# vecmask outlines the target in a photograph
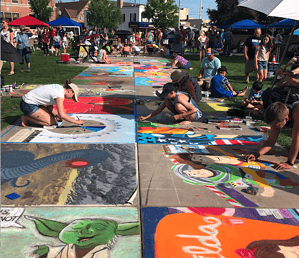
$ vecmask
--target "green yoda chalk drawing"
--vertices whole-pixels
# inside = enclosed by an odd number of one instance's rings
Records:
[[[37,247],[33,254],[38,255],[39,258],[110,258],[109,252],[116,243],[117,236],[128,236],[135,235],[140,233],[140,223],[135,223],[119,224],[112,220],[90,219],[79,219],[74,221],[69,224],[30,216],[24,216],[28,219],[34,221],[36,227],[40,234],[50,237],[57,238],[66,245],[55,247],[50,247],[43,245]]]

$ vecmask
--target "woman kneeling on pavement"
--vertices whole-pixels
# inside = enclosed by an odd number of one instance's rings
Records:
[[[44,126],[51,126],[63,121],[64,120],[81,126],[85,122],[80,119],[76,120],[67,115],[64,109],[63,103],[64,99],[72,99],[76,102],[78,102],[78,97],[79,91],[78,87],[69,80],[65,80],[64,86],[57,84],[50,84],[41,86],[32,90],[25,95],[22,99],[20,105],[21,110],[24,114],[21,117],[22,126],[27,127],[29,124],[29,122]],[[57,110],[52,106],[56,104]]]

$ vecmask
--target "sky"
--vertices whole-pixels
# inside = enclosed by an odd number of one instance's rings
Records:
[[[200,0],[181,0],[181,8],[189,8],[189,17],[193,17],[195,19],[199,19],[200,5]],[[208,8],[212,9],[216,9],[217,6],[215,0],[202,0],[203,9],[202,12],[202,19],[208,19],[207,10]],[[124,2],[135,3],[135,1],[136,1],[137,4],[146,4],[147,0],[129,0],[124,0]],[[62,2],[71,2],[74,0],[62,0]],[[179,4],[179,0],[175,0],[175,2],[178,6]],[[55,1],[58,2],[58,0]]]

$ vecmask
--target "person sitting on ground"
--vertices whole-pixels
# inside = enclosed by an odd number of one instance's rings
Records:
[[[176,70],[171,75],[172,83],[176,85],[177,86],[179,91],[185,92],[189,93],[193,100],[197,103],[201,100],[202,97],[201,92],[202,88],[198,85],[197,81],[192,77],[190,77],[186,71]],[[156,95],[161,98],[165,97],[164,96],[158,93],[160,92],[156,91]]]
[[[211,81],[210,89],[211,93],[211,97],[222,98],[227,97],[232,100],[234,95],[235,96],[244,96],[247,89],[247,87],[246,87],[241,91],[234,91],[228,80],[225,76],[227,72],[227,68],[225,66],[221,66],[218,70],[218,74],[213,77]],[[226,86],[226,89],[222,88]]]
[[[242,104],[242,107],[250,109],[252,109],[253,114],[258,115],[260,115],[260,113],[263,109],[263,103],[262,99],[263,89],[262,90],[263,85],[262,82],[258,81],[255,81],[253,84],[251,90],[250,88],[250,93],[248,98],[245,98]]]
[[[97,58],[97,62],[100,63],[111,64],[112,60],[112,59],[107,57],[107,54],[105,48],[106,50],[106,46],[104,46],[106,45],[102,46],[102,48],[99,52]]]
[[[188,69],[192,70],[191,63],[183,57],[177,54],[177,53],[173,53],[175,54],[172,54],[171,59],[174,59],[174,61],[170,68],[168,69],[172,69],[176,66],[181,69]]]
[[[259,81],[255,81],[252,85],[248,98],[245,98],[242,104],[242,107],[247,108],[253,109],[254,110],[258,110],[263,108],[263,105],[262,96],[264,92],[263,87],[263,83]]]
[[[169,44],[165,44],[164,46],[163,44],[163,48],[161,52],[162,53],[162,57],[169,58],[170,58],[171,54],[170,53],[170,45]]]
[[[289,169],[293,166],[299,151],[299,100],[288,107],[284,104],[280,102],[276,102],[271,104],[265,111],[264,118],[265,122],[270,125],[271,130],[268,139],[259,151],[253,154],[246,155],[244,159],[248,162],[258,160],[259,157],[265,154],[273,148],[276,142],[280,132],[285,126],[291,126],[292,130],[292,142],[289,153],[288,158],[286,162],[282,162],[276,165],[275,169],[280,170]]]
[[[118,38],[117,49],[119,52],[120,53],[122,53],[123,49],[123,44],[121,42],[121,38]]]
[[[217,70],[221,67],[221,63],[219,59],[218,58],[214,56],[214,51],[212,48],[208,48],[205,55],[207,56],[203,59],[200,72],[197,80],[198,80],[199,85],[202,86],[203,90],[207,91],[210,87],[211,80],[216,74]]]
[[[123,56],[126,57],[130,54],[130,48],[129,44],[125,44],[124,48],[123,49]]]
[[[64,120],[81,126],[85,122],[80,119],[76,120],[71,117],[67,114],[65,112],[63,104],[64,99],[72,99],[76,102],[78,102],[78,97],[79,91],[78,87],[69,80],[65,80],[64,86],[57,84],[50,84],[41,86],[32,90],[25,95],[22,99],[20,104],[20,108],[23,113],[25,113],[21,115],[21,125],[25,127],[29,125],[29,121],[39,125],[48,126],[56,125],[59,122],[64,121]],[[52,106],[56,104],[57,110]]]
[[[175,114],[172,118],[176,121],[183,119],[185,119],[185,121],[180,122],[181,125],[190,124],[191,121],[200,119],[202,117],[202,113],[199,109],[196,102],[193,99],[188,93],[179,91],[173,86],[168,86],[170,87],[165,88],[163,93],[166,94],[164,102],[160,105],[158,109],[146,116],[140,116],[138,121],[143,121],[149,118],[157,115],[163,111],[167,107],[171,112]]]
[[[140,54],[140,48],[135,45],[133,45],[132,48],[134,55],[137,56]]]

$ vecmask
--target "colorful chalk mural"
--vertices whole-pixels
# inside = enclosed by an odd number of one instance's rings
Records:
[[[144,248],[143,250],[144,258],[159,257],[190,257],[249,258],[263,258],[267,257],[284,258],[297,257],[299,254],[299,238],[298,234],[299,226],[299,209],[245,209],[240,208],[236,209],[230,208],[195,208],[191,207],[181,208],[149,208],[142,208],[142,222],[144,242]]]
[[[20,207],[14,208],[1,206],[1,241],[2,245],[1,252],[1,258],[15,257],[13,258],[35,257],[60,258],[64,257],[89,258],[101,258],[105,257],[118,258],[124,257],[141,258],[140,231],[137,209],[128,207],[123,208],[119,207],[110,208],[92,207],[25,207],[27,208]]]
[[[154,127],[150,128],[146,127],[138,127],[138,143],[141,144],[184,144],[207,145],[258,145],[258,142],[263,139],[261,135],[223,135],[219,136],[211,134],[199,134],[195,132],[191,129],[185,128],[180,128],[172,129],[174,128]]]
[[[9,138],[6,142],[19,142],[42,143],[96,143],[94,142],[107,143],[131,144],[136,142],[135,123],[134,115],[94,114],[71,114],[69,115],[75,119],[81,118],[85,123],[81,126],[64,121],[56,128],[47,129],[38,127],[32,128],[23,128],[15,135]]]
[[[171,167],[171,170],[186,183],[194,185],[204,185],[218,196],[225,200],[233,206],[236,207],[259,207],[259,205],[253,202],[252,198],[248,198],[249,195],[256,195],[264,198],[275,197],[275,188],[282,189],[291,189],[299,186],[299,184],[283,174],[270,170],[271,163],[250,162],[250,163],[243,162],[233,157],[212,155],[205,155],[191,154],[187,155],[173,154],[170,155],[161,150],[160,152],[169,158],[175,165]],[[207,146],[208,151],[210,147],[214,148],[214,146]],[[259,193],[259,187],[262,191]]]
[[[48,144],[44,145],[40,144],[24,144],[20,145],[10,144],[2,144],[1,167],[1,196],[2,204],[11,205],[42,205],[46,204],[67,205],[113,205],[120,204],[131,205],[134,200],[137,188],[136,173],[135,147],[133,144],[129,145],[115,144],[91,144],[87,145],[71,144]]]
[[[133,67],[131,66],[103,66],[99,67],[92,67],[87,70],[84,71],[77,76],[87,77],[98,76],[121,77],[133,77]]]
[[[95,114],[134,114],[134,104],[132,99],[119,98],[99,97],[79,97],[77,103],[72,100],[64,100],[64,106],[65,112],[69,113]],[[55,107],[56,109],[56,104]]]

